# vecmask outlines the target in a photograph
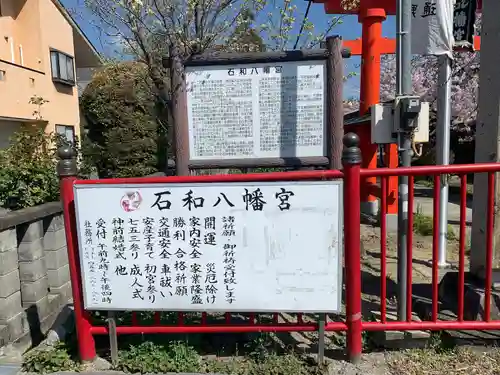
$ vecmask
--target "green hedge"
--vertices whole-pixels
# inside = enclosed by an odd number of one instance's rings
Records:
[[[162,162],[159,152],[161,148],[161,135],[156,117],[156,96],[149,78],[147,68],[144,64],[133,62],[127,62],[109,65],[95,75],[92,81],[86,88],[81,99],[81,110],[85,120],[82,136],[82,150],[85,161],[94,164],[100,178],[119,177],[139,177],[154,173],[158,171]]]
[[[57,160],[55,146],[57,142],[55,136],[46,134],[42,128],[27,126],[13,136],[8,147],[0,151],[0,206],[14,210],[34,206],[45,203],[58,200],[59,194],[58,177],[56,171]]]

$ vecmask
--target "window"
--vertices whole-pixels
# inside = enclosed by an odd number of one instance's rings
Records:
[[[66,54],[56,50],[50,50],[51,62],[51,67],[52,77],[53,81],[70,85],[75,85],[74,62],[74,58]]]
[[[61,138],[58,138],[62,141],[66,141],[69,144],[73,145],[75,142],[75,134],[74,127],[72,126],[60,125],[56,125],[56,134]]]

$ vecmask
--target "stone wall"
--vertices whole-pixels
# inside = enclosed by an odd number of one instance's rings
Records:
[[[0,215],[0,346],[22,339],[30,339],[33,345],[43,338],[43,333],[50,328],[60,311],[68,302],[71,298],[71,291],[62,206],[58,201]]]

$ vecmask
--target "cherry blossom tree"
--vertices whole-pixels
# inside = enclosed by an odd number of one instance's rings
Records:
[[[462,124],[466,126],[476,119],[477,111],[477,97],[479,66],[479,52],[455,52],[453,55],[454,59],[452,65],[452,95],[451,99],[453,124],[457,125]],[[412,72],[413,90],[415,94],[421,96],[422,99],[431,103],[431,107],[433,112],[437,111],[438,67],[439,69],[439,63],[437,58],[433,56],[420,56],[413,59],[412,64]],[[395,60],[394,56],[387,56],[383,58],[381,73],[381,101],[390,100],[394,98],[395,90]]]
[[[162,65],[162,58],[169,55],[170,51],[176,50],[182,59],[210,50],[251,50],[240,43],[258,43],[258,37],[263,40],[266,50],[279,50],[292,49],[296,44],[298,48],[313,48],[338,24],[342,21],[342,17],[329,16],[326,26],[323,30],[316,30],[313,23],[307,19],[306,14],[289,0],[81,0],[93,16],[91,21],[107,42],[117,43],[123,52],[135,60],[146,64],[151,80],[163,107],[169,107],[174,88],[170,87],[170,78]],[[168,114],[161,117],[168,118]],[[241,31],[246,28],[248,32]]]
[[[467,126],[474,121],[477,115],[477,99],[479,79],[480,52],[461,52],[453,52],[452,75],[452,111],[453,123]],[[414,93],[421,96],[423,100],[430,101],[433,111],[437,110],[438,59],[433,56],[415,56],[412,61],[412,76]],[[382,102],[393,99],[395,94],[396,68],[395,55],[386,55],[382,57],[380,94]],[[481,14],[478,12],[476,20],[476,34],[480,35],[481,19]],[[347,108],[356,110],[358,105],[357,100],[352,99],[348,101]]]
[[[451,112],[452,117],[451,132],[452,159],[455,159],[455,155],[462,157],[470,153],[475,129],[475,121],[477,114],[477,93],[479,82],[479,52],[454,52],[452,65]],[[434,150],[435,142],[435,128],[438,108],[437,107],[438,74],[439,62],[435,56],[419,56],[412,59],[412,74],[413,92],[431,105],[430,122],[430,142],[424,146],[424,154],[419,163],[431,164],[435,162]],[[381,100],[385,101],[393,99],[395,95],[395,89],[396,69],[394,56],[384,56],[382,63],[381,76]],[[471,159],[459,159],[464,162],[473,162],[473,154]],[[467,150],[465,153],[459,150]]]
[[[452,65],[451,112],[452,117],[451,128],[451,156],[452,160],[463,162],[473,162],[473,151],[470,159],[475,129],[475,121],[477,114],[477,95],[479,72],[479,53],[461,52],[455,52]],[[413,89],[415,94],[419,95],[424,101],[428,101],[431,105],[430,122],[430,142],[424,145],[424,153],[419,162],[425,164],[435,164],[435,134],[437,114],[438,109],[437,104],[438,76],[439,61],[435,56],[415,57],[412,66]],[[385,100],[393,99],[395,90],[395,62],[393,57],[385,58],[381,77],[381,97]]]
[[[93,16],[92,22],[100,32],[106,44],[114,43],[127,54],[151,64],[151,60],[160,59],[167,53],[166,47],[176,43],[184,57],[203,52],[216,46],[234,44],[235,30],[248,26],[265,41],[266,50],[282,50],[296,48],[311,48],[319,44],[336,25],[342,22],[342,17],[329,15],[324,29],[318,30],[305,14],[304,7],[300,8],[291,0],[81,0]]]

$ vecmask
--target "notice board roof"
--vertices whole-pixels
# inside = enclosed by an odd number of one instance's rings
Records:
[[[327,58],[327,49],[318,48],[320,49],[305,50],[283,51],[257,52],[247,52],[239,53],[233,52],[215,51],[192,56],[184,62],[184,66],[203,66],[216,65],[239,64],[266,63],[317,60],[322,60]],[[350,49],[342,48],[342,58],[349,58],[351,55]],[[163,66],[169,67],[169,56],[163,58]]]

